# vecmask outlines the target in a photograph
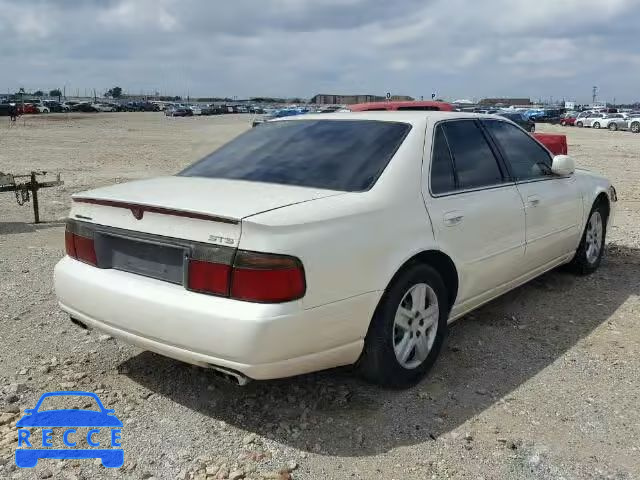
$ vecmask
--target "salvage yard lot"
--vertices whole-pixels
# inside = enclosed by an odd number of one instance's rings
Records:
[[[230,115],[200,118],[168,118],[159,113],[53,115],[20,119],[15,126],[0,121],[0,171],[15,173],[42,170],[61,174],[65,187],[40,191],[41,217],[48,222],[33,226],[31,206],[17,207],[12,193],[0,197],[0,413],[32,407],[42,393],[62,389],[94,391],[123,421],[124,468],[119,471],[108,470],[89,461],[42,460],[34,471],[21,471],[12,464],[16,435],[8,416],[0,414],[0,478],[66,477],[155,478],[171,479],[199,471],[224,479],[232,473],[249,478],[341,479],[346,478],[379,479],[469,478],[476,479],[631,479],[640,478],[640,152],[640,134],[538,125],[538,132],[564,132],[577,165],[610,177],[620,196],[614,227],[608,232],[608,251],[600,271],[582,278],[554,271],[474,312],[452,326],[448,342],[435,368],[423,382],[408,391],[385,391],[356,379],[347,369],[239,387],[219,382],[212,372],[182,364],[76,327],[57,309],[52,286],[52,269],[64,252],[63,223],[72,193],[117,182],[175,173],[251,126],[251,115]]]

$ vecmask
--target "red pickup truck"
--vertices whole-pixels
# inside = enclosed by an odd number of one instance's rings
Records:
[[[454,106],[446,102],[432,101],[389,101],[387,102],[374,102],[355,104],[348,107],[350,111],[354,112],[365,111],[454,111]]]
[[[561,134],[552,134],[534,133],[533,135],[538,141],[544,145],[555,155],[568,155],[568,146],[566,136]]]
[[[364,111],[454,111],[454,106],[446,102],[430,101],[389,101],[387,102],[373,102],[350,105],[349,110],[353,112]],[[550,134],[534,133],[533,136],[555,155],[566,155],[568,151],[566,136],[558,134]]]

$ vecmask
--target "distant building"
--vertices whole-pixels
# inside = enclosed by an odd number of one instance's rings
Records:
[[[322,94],[318,94],[311,98],[310,103],[315,104],[343,105],[383,101],[387,100],[385,96],[369,95],[344,95]],[[414,100],[411,96],[395,95],[389,98],[394,101],[410,101]]]
[[[478,104],[482,106],[502,106],[506,107],[511,106],[525,106],[532,105],[530,98],[487,98],[481,100]]]

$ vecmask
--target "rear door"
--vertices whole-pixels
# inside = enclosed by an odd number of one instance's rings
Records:
[[[525,224],[522,200],[513,183],[508,180],[505,169],[494,153],[479,123],[474,119],[461,119],[439,122],[434,126],[430,152],[426,152],[425,158],[431,157],[429,174],[425,175],[424,196],[430,215],[436,239],[441,249],[452,257],[458,268],[461,279],[457,303],[474,304],[491,295],[492,290],[516,278],[522,270],[525,238]]]
[[[515,181],[525,207],[526,221],[526,251],[525,258],[527,270],[532,270],[545,265],[575,250],[580,232],[579,220],[582,216],[582,202],[574,175],[558,176],[551,173],[552,158],[549,152],[519,128],[510,123],[498,120],[483,120],[483,124],[493,139],[509,169],[510,176]]]

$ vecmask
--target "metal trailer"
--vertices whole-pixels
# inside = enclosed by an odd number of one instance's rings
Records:
[[[19,205],[23,205],[33,199],[34,221],[36,224],[40,222],[38,196],[38,189],[60,186],[64,184],[60,179],[60,174],[56,174],[56,179],[47,181],[38,182],[36,177],[48,175],[46,171],[32,171],[28,174],[20,175],[7,174],[0,172],[0,193],[7,192],[15,192],[16,201]],[[20,179],[28,179],[21,182]]]

